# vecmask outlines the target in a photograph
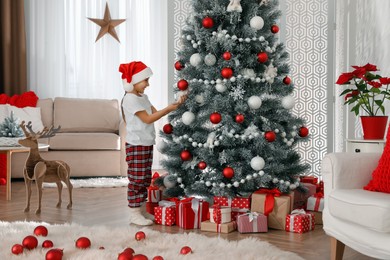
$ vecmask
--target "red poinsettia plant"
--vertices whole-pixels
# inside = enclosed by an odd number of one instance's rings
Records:
[[[352,66],[355,70],[351,72],[343,73],[340,75],[336,83],[340,85],[355,85],[344,90],[339,96],[344,96],[345,102],[344,104],[354,104],[351,111],[358,115],[361,107],[369,116],[376,116],[380,110],[385,115],[385,109],[383,104],[386,99],[390,99],[390,94],[389,90],[390,78],[375,74],[379,70],[376,65],[373,65],[368,63],[363,66]]]

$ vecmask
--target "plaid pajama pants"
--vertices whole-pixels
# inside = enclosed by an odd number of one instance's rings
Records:
[[[127,196],[128,202],[128,206],[132,208],[141,206],[141,204],[145,202],[147,197],[147,189],[150,185],[152,176],[151,175],[151,170],[153,158],[153,146],[136,146],[126,143],[126,161],[128,165],[128,192]]]

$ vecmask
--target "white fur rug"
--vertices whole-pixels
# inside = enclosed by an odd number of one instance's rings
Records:
[[[130,247],[134,249],[136,254],[145,254],[150,260],[155,256],[160,255],[166,260],[184,259],[188,260],[219,259],[227,260],[232,259],[258,260],[262,259],[273,260],[293,260],[302,258],[295,254],[290,252],[283,251],[268,243],[254,238],[248,238],[238,241],[234,241],[230,242],[224,239],[216,237],[211,238],[191,232],[182,234],[172,234],[162,233],[150,229],[146,227],[140,228],[135,226],[117,227],[100,226],[86,227],[75,224],[55,225],[50,225],[46,223],[28,222],[0,222],[0,240],[1,246],[0,255],[0,259],[45,259],[45,254],[50,249],[43,249],[41,245],[44,240],[51,240],[54,244],[54,248],[59,248],[64,249],[64,254],[63,259],[95,260],[104,259],[117,259],[118,254],[126,247]],[[38,247],[30,251],[25,249],[23,255],[13,255],[10,250],[14,244],[22,244],[23,238],[29,235],[33,235],[34,228],[39,225],[47,226],[48,232],[48,237],[38,237]],[[75,247],[75,241],[81,236],[88,237],[91,241],[91,248],[82,250]],[[146,233],[146,239],[142,241],[136,241],[134,237],[135,233],[141,230]],[[192,248],[193,253],[189,255],[180,255],[180,249],[184,246],[188,246]],[[98,249],[103,246],[105,249]]]
[[[128,181],[127,177],[93,177],[95,178],[77,179],[72,179],[70,180],[73,186],[73,188],[88,188],[117,187],[122,187],[127,186],[128,182]],[[43,187],[46,188],[52,188],[57,187],[55,183],[43,183]],[[67,188],[65,184],[63,183],[64,184],[64,188]]]

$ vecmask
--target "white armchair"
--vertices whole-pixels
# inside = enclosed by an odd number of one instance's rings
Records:
[[[390,259],[390,194],[363,190],[363,187],[368,184],[372,173],[376,167],[380,158],[381,154],[373,153],[332,153],[325,156],[322,162],[322,176],[324,181],[325,203],[323,214],[323,228],[327,235],[331,236],[331,255],[332,259],[342,259],[345,245],[365,255],[382,259]]]

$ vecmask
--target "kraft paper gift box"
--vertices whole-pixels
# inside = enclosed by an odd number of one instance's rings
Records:
[[[210,222],[214,223],[218,223],[218,221],[214,220],[214,213],[215,209],[217,212],[219,209],[220,213],[220,218],[221,216],[220,223],[218,224],[231,222],[231,208],[229,207],[221,207],[216,209],[216,208],[213,207],[209,209],[210,215]]]
[[[286,223],[285,230],[289,232],[302,233],[308,232],[309,231],[314,230],[315,226],[315,217],[313,214],[306,212],[302,209],[296,209],[286,216]]]
[[[308,198],[316,193],[317,186],[313,184],[309,183],[301,183],[301,184],[305,190],[306,188],[307,192],[306,193],[299,191],[301,190],[296,189],[293,191],[294,195],[293,205],[293,209],[297,209],[304,208],[306,207],[307,201]]]
[[[262,213],[268,217],[268,227],[274,229],[285,230],[286,215],[292,211],[292,204],[294,193],[282,194],[279,190],[275,189],[271,190],[267,189],[261,189],[252,194],[251,211],[256,212]],[[260,193],[265,192],[267,193]]]
[[[170,226],[175,225],[176,217],[176,204],[175,202],[167,201],[160,201],[158,206],[154,208],[155,223],[163,225]]]
[[[235,231],[237,227],[235,221],[230,222],[221,224],[213,223],[209,221],[205,221],[201,223],[201,229],[202,231],[206,231],[220,233],[229,233]]]
[[[214,199],[214,204],[218,204],[221,206],[227,206],[232,208],[231,215],[231,220],[236,221],[238,215],[244,214],[250,211],[251,199],[250,197],[237,197],[231,198],[220,196],[215,196]]]
[[[324,195],[321,193],[316,193],[316,194],[308,198],[307,203],[306,209],[312,211],[322,212],[324,208]]]
[[[267,218],[268,217],[263,214],[255,212],[252,212],[241,215],[240,214],[237,218],[237,228],[240,233],[253,233],[264,232],[268,232],[268,227]]]
[[[313,214],[315,218],[315,224],[318,225],[323,225],[322,216],[322,212],[310,211],[306,211],[309,213]]]
[[[186,198],[181,200],[176,203],[176,225],[184,229],[191,229],[200,228],[201,222],[206,220],[209,212],[209,203],[195,198]]]
[[[162,200],[162,192],[158,187],[150,186],[147,189],[147,194],[148,202],[150,202],[157,203]]]

